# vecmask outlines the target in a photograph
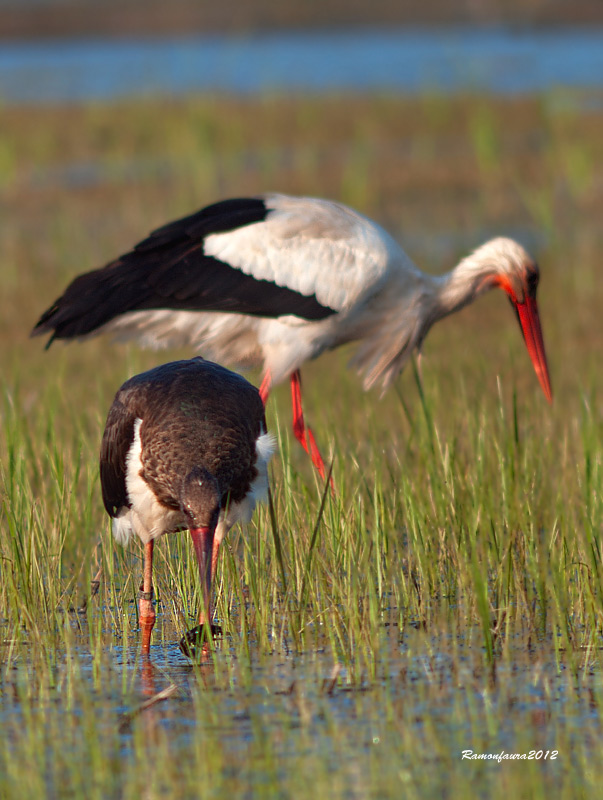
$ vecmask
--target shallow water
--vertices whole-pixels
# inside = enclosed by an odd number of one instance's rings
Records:
[[[247,651],[227,635],[209,661],[193,666],[177,647],[180,634],[160,611],[148,662],[141,658],[139,634],[90,636],[86,617],[70,615],[75,638],[69,650],[56,650],[49,674],[24,643],[0,678],[0,726],[5,733],[0,744],[0,769],[22,773],[33,751],[46,753],[39,770],[48,796],[76,795],[79,780],[102,786],[103,796],[121,797],[124,785],[152,783],[147,796],[154,797],[162,785],[173,796],[192,797],[202,774],[209,794],[229,789],[250,797],[266,792],[285,797],[312,781],[324,789],[334,783],[332,797],[397,796],[405,782],[429,787],[435,797],[446,793],[451,770],[462,777],[476,770],[462,762],[462,751],[532,754],[550,779],[568,773],[574,744],[581,757],[597,759],[601,729],[599,714],[600,677],[595,653],[585,654],[580,666],[548,638],[534,644],[521,638],[496,659],[495,668],[487,668],[478,629],[465,628],[462,635],[432,632],[408,625],[401,635],[396,625],[386,625],[370,666],[339,663],[327,647],[300,653],[264,652],[252,641]],[[87,618],[96,627],[95,613]]]

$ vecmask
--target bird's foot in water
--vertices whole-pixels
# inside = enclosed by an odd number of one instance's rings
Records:
[[[210,627],[211,631],[211,642],[208,641],[207,634],[207,627],[205,624],[196,626],[184,634],[179,643],[179,648],[184,655],[193,660],[201,658],[207,658],[211,652],[215,640],[222,638],[222,630],[220,626],[212,623]]]

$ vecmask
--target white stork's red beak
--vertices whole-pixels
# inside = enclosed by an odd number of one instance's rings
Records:
[[[495,284],[506,292],[516,313],[523,335],[526,346],[540,384],[547,400],[552,404],[552,391],[536,297],[536,291],[538,283],[538,274],[537,270],[526,275],[521,288],[523,299],[519,300],[512,284],[506,276],[500,275],[496,277]]]
[[[535,295],[530,296],[527,292],[523,302],[517,301],[513,295],[509,294],[511,300],[515,308],[529,355],[531,359],[537,376],[544,393],[548,401],[552,403],[552,392],[538,309]]]

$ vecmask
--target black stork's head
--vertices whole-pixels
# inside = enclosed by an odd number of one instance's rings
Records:
[[[221,503],[221,497],[217,480],[205,468],[195,467],[184,477],[180,498],[181,509],[187,519],[189,529],[208,529],[215,530],[218,520]]]

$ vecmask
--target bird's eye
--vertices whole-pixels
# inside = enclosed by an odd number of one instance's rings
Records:
[[[532,297],[536,294],[536,290],[539,282],[539,273],[537,267],[534,269],[529,271],[526,278],[527,291],[528,295]]]

